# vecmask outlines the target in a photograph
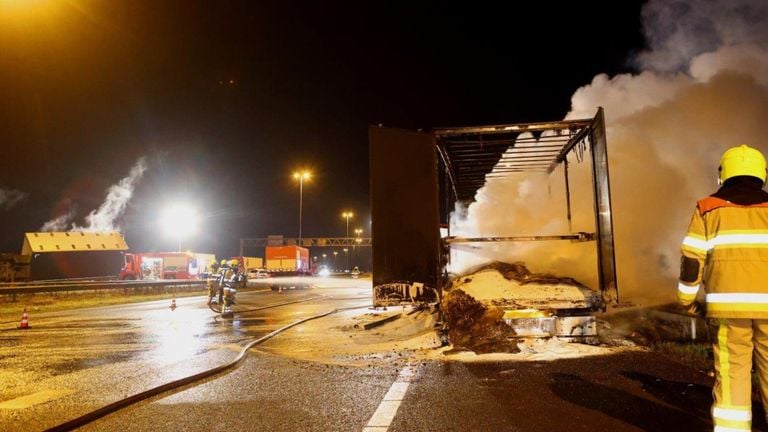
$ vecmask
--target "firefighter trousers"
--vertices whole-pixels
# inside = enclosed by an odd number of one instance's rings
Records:
[[[751,385],[751,372],[754,364],[757,374],[763,406],[768,408],[768,319],[728,319],[712,319],[716,333],[716,337],[713,344],[716,380],[713,391],[714,403],[712,409],[714,432],[751,431],[752,410]]]

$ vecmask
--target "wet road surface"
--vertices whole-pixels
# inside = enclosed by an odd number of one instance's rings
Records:
[[[140,403],[96,421],[81,429],[89,431],[166,431],[187,430],[210,431],[593,431],[598,430],[625,431],[710,430],[711,378],[652,352],[631,350],[612,355],[550,361],[511,361],[465,362],[394,355],[374,356],[363,364],[326,363],[286,357],[268,347],[256,347],[239,367],[231,372]],[[176,311],[171,312],[166,301],[59,313],[33,320],[34,329],[26,332],[0,327],[0,430],[43,430],[131,394],[230,361],[245,342],[297,319],[339,307],[367,304],[371,286],[348,284],[342,287],[325,286],[310,290],[239,292],[238,308],[243,309],[325,295],[315,300],[235,315],[236,320],[222,320],[207,309],[202,299],[179,299]],[[300,337],[302,326],[277,337],[303,344],[313,341]],[[756,430],[766,430],[761,411],[755,411]],[[2,406],[16,400],[18,406]]]
[[[14,323],[0,326],[0,430],[43,430],[132,394],[231,361],[245,342],[257,338],[298,319],[338,307],[369,304],[370,283],[358,288],[346,281],[343,290],[338,292],[328,285],[309,290],[288,290],[277,292],[257,286],[238,293],[237,310],[245,310],[294,301],[310,299],[306,302],[235,314],[235,319],[222,319],[208,308],[204,297],[176,299],[176,310],[170,310],[170,300],[127,305],[85,309],[30,316],[31,330],[17,330]],[[352,299],[331,299],[332,296]]]

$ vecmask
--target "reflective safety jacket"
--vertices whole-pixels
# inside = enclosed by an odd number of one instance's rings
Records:
[[[768,193],[762,190],[762,182],[751,177],[736,177],[728,180],[718,192],[698,202],[681,248],[682,256],[680,278],[678,286],[678,298],[681,304],[689,305],[695,301],[700,286],[704,285],[706,293],[707,316],[713,318],[768,318]]]

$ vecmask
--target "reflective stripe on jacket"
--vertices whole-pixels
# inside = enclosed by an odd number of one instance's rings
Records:
[[[684,306],[693,302],[701,285],[705,285],[708,318],[768,318],[768,202],[740,205],[716,196],[710,196],[698,202],[681,248],[682,256],[699,261],[698,274],[695,281],[681,279],[678,285],[678,298]],[[761,188],[754,193],[765,193]]]

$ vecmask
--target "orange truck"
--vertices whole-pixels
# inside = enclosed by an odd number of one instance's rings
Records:
[[[271,274],[278,274],[287,275],[292,274],[299,275],[308,274],[310,270],[309,263],[309,249],[293,245],[289,246],[267,246],[265,249],[265,268]]]
[[[243,271],[255,270],[264,268],[263,259],[259,257],[253,257],[235,256],[230,259],[237,260],[239,265]]]
[[[211,270],[211,265],[216,261],[215,254],[185,252],[159,252],[155,253],[124,253],[124,264],[119,274],[119,280],[126,280],[191,279],[201,279],[203,275]]]

